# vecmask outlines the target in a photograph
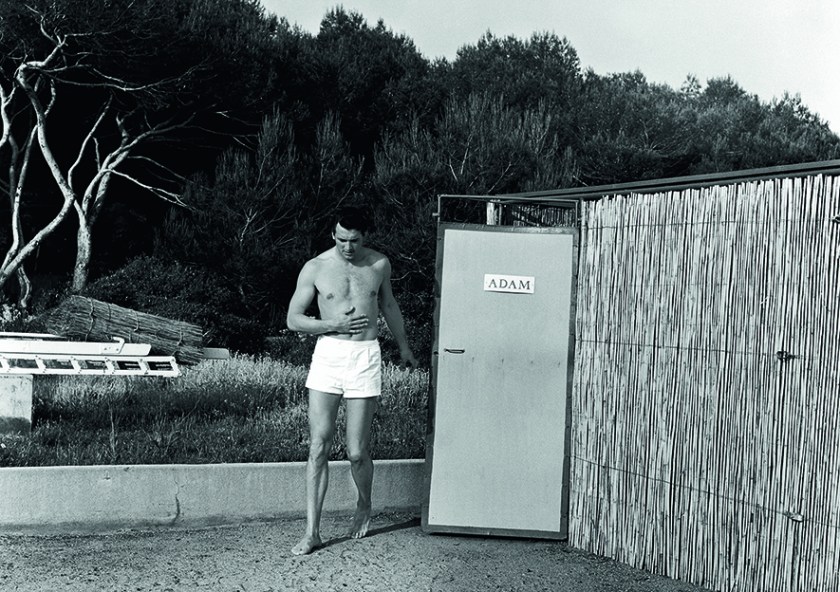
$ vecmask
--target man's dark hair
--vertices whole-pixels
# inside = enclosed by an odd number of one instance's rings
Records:
[[[374,230],[372,217],[367,210],[359,207],[348,206],[339,209],[336,215],[336,224],[340,225],[347,230],[356,230],[365,235]]]

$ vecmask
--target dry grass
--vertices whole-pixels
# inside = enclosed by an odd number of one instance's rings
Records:
[[[305,381],[306,368],[271,359],[239,356],[225,361],[204,362],[184,369],[182,377],[175,379],[151,377],[79,377],[49,376],[37,377],[34,382],[34,418],[32,435],[23,437],[0,436],[0,466],[44,466],[57,465],[276,462],[305,460],[308,447],[308,429]],[[406,372],[386,363],[383,376],[383,395],[374,421],[372,449],[375,458],[423,458],[425,451],[428,373],[424,371]],[[339,415],[339,426],[331,458],[343,458],[343,410]]]

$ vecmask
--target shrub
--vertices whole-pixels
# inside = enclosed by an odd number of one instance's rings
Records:
[[[267,345],[266,354],[273,359],[283,361],[287,363],[306,367],[309,365],[317,337],[291,331],[286,329],[267,339]]]
[[[143,256],[131,261],[119,270],[90,284],[83,295],[96,299],[143,312],[199,325],[206,331],[208,345],[224,347],[243,353],[258,353],[264,350],[266,331],[263,324],[247,317],[247,312],[235,290],[216,274],[204,268]]]

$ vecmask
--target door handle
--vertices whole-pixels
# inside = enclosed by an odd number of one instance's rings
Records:
[[[444,352],[454,354],[461,354],[465,353],[465,349],[456,349],[444,348]]]

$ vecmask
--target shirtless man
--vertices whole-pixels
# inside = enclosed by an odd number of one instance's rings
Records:
[[[307,497],[307,526],[303,539],[291,550],[294,555],[308,554],[322,545],[319,529],[322,507],[328,485],[328,456],[333,438],[338,408],[342,397],[346,400],[346,449],[358,495],[357,505],[350,533],[352,539],[366,536],[370,524],[373,465],[369,452],[370,428],[381,386],[381,361],[377,335],[377,320],[380,310],[399,347],[402,364],[416,368],[417,363],[408,344],[402,315],[392,292],[390,263],[384,255],[363,245],[371,223],[360,210],[348,208],[339,213],[332,235],[335,245],[306,263],[301,271],[288,310],[287,325],[290,330],[319,335],[306,384],[309,398],[310,447],[306,473]],[[316,297],[321,318],[308,317],[305,312]]]

